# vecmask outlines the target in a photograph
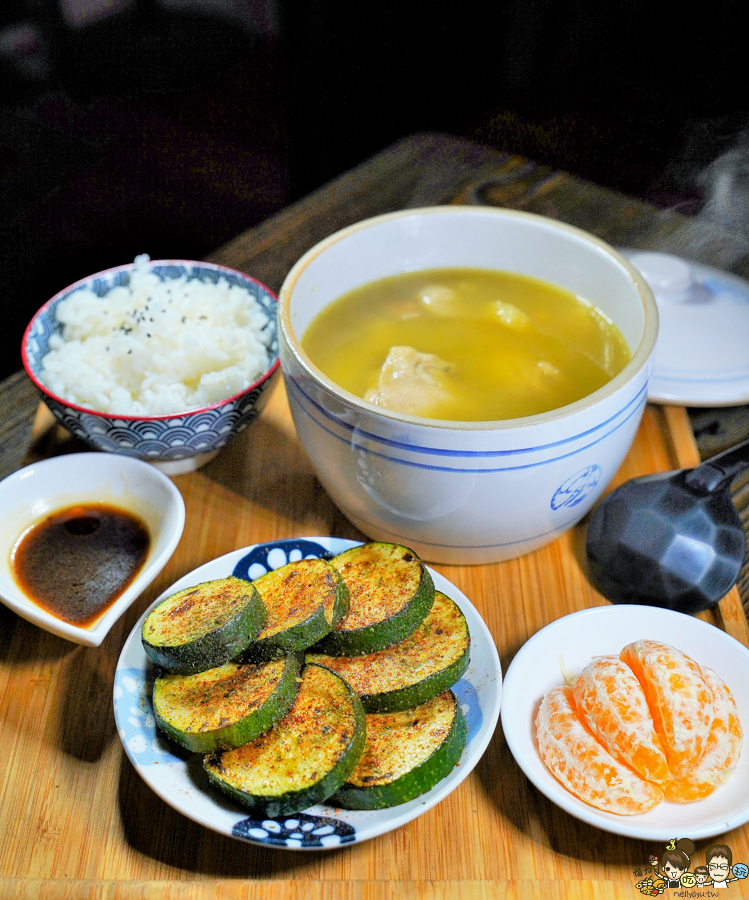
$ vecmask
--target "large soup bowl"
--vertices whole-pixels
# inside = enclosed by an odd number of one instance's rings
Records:
[[[543,217],[515,211],[456,206],[409,210],[365,220],[328,237],[303,256],[286,277],[279,296],[279,354],[295,426],[323,486],[351,522],[372,538],[406,544],[429,561],[460,564],[486,563],[519,556],[549,542],[578,522],[598,499],[631,446],[644,408],[657,330],[657,313],[652,294],[641,276],[606,243],[578,229]],[[553,282],[594,303],[618,326],[630,348],[632,359],[608,384],[576,402],[542,414],[502,421],[446,421],[399,414],[370,404],[333,383],[311,361],[300,344],[308,325],[323,308],[359,285],[401,273],[446,267],[467,267],[511,271]]]

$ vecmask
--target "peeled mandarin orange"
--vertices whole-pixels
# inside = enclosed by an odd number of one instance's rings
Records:
[[[578,717],[571,688],[566,686],[558,686],[549,691],[542,700],[536,719],[536,730],[540,755],[545,765],[567,790],[585,802],[601,810],[622,815],[632,815],[646,812],[662,801],[664,793],[659,786],[644,780],[631,769],[614,758],[598,741]]]
[[[663,784],[671,778],[666,757],[655,729],[644,691],[630,668],[617,657],[598,657],[585,667],[574,684],[573,695],[579,715],[591,731],[612,756],[631,767],[645,780]]]
[[[702,667],[702,673],[712,693],[714,713],[715,714],[702,756],[696,764],[689,772],[667,785],[665,789],[665,797],[668,801],[683,803],[690,802],[704,798],[727,779],[737,765],[742,745],[742,729],[734,699],[730,691],[714,671],[706,667]]]
[[[712,692],[696,662],[677,649],[656,641],[640,640],[626,646],[620,653],[620,659],[630,667],[643,688],[656,730],[667,758],[670,771],[674,777],[686,775],[702,756],[714,717]]]

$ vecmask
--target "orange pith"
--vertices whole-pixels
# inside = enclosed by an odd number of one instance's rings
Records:
[[[635,770],[642,778],[662,785],[671,778],[666,758],[654,726],[644,691],[629,667],[616,657],[599,657],[585,667],[575,683],[573,691],[575,703],[580,717],[603,745],[612,755]]]
[[[597,657],[575,678],[565,674],[566,684],[554,688],[543,697],[535,722],[540,757],[551,773],[575,796],[598,809],[619,814],[638,814],[650,810],[664,799],[681,804],[705,798],[728,779],[738,763],[742,745],[742,729],[733,695],[715,672],[698,664],[679,650],[657,641],[640,640],[627,645],[618,656]]]
[[[715,714],[702,756],[691,771],[670,783],[665,790],[665,798],[672,802],[686,803],[704,798],[714,791],[716,787],[725,782],[737,765],[742,743],[742,731],[735,702],[730,691],[718,676],[709,667],[701,667],[703,675],[712,692],[714,710]]]
[[[627,645],[621,652],[620,659],[630,667],[643,688],[656,730],[666,755],[671,773],[676,777],[685,776],[701,757],[705,747],[714,716],[712,692],[696,662],[675,648],[656,641],[640,640]]]
[[[643,779],[628,767],[614,758],[596,739],[578,718],[571,687],[559,686],[548,692],[543,699],[536,718],[536,726],[540,756],[548,769],[573,794],[594,807],[617,814],[630,815],[646,812],[662,801],[663,793],[660,787]]]

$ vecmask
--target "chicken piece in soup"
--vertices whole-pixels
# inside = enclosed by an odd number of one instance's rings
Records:
[[[631,358],[629,348],[616,326],[593,304],[556,285],[516,273],[475,269],[444,269],[407,273],[364,285],[335,300],[310,323],[301,344],[313,363],[342,388],[385,409],[416,416],[461,421],[489,421],[529,416],[564,406],[597,390],[619,373]]]
[[[414,415],[424,415],[442,400],[449,399],[442,385],[442,378],[451,368],[449,364],[432,354],[419,353],[411,347],[403,346],[395,346],[390,348],[386,359],[380,371],[377,388],[367,391],[364,399],[371,403],[396,411]]]

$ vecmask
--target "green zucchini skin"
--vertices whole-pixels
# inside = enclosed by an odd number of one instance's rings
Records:
[[[203,764],[210,782],[255,814],[273,818],[299,812],[327,799],[346,781],[360,758],[366,739],[366,719],[360,700],[343,679],[324,667],[307,664],[302,671],[302,684],[293,707],[272,729],[249,744],[235,750],[204,756]],[[324,764],[320,767],[320,755],[316,756],[317,749],[323,754]],[[297,770],[290,776],[287,769],[293,766]]]
[[[337,791],[330,800],[331,803],[345,809],[360,810],[374,810],[400,805],[425,793],[446,777],[458,762],[465,746],[467,737],[467,728],[460,706],[452,692],[448,692],[454,706],[454,714],[449,731],[443,741],[429,757],[404,773],[393,779],[378,778],[371,764],[373,759],[369,753],[369,740],[359,764],[352,774],[352,778]],[[404,718],[411,714],[414,719],[424,717],[429,719],[428,707],[441,699],[441,695],[428,703],[409,711],[402,711],[396,715]],[[387,718],[388,714],[367,715],[368,733],[376,733],[375,719]],[[381,758],[377,761],[380,772],[385,759]],[[366,780],[379,781],[366,786]],[[407,748],[407,737],[404,742]]]
[[[205,753],[240,747],[267,731],[291,708],[299,689],[298,677],[302,662],[301,653],[260,665],[229,663],[215,669],[192,675],[162,674],[153,684],[153,706],[157,726],[171,739],[192,752]],[[216,726],[210,728],[207,718]]]
[[[331,563],[340,571],[351,595],[349,612],[333,630],[317,644],[316,650],[330,655],[351,656],[387,648],[403,640],[415,630],[431,608],[435,592],[433,581],[427,569],[414,551],[404,546],[382,542],[371,542],[345,551],[332,559]],[[384,589],[377,586],[381,583],[385,584]]]
[[[320,654],[313,650],[306,654],[306,662],[326,666],[341,675],[358,694],[367,713],[392,712],[409,709],[427,702],[451,687],[463,676],[470,662],[470,634],[466,620],[456,603],[438,591],[431,609],[423,621],[409,637],[394,646],[372,653],[349,657],[339,657]]]
[[[233,577],[197,584],[168,597],[152,610],[143,623],[142,632],[142,647],[150,661],[171,673],[180,674],[194,674],[220,666],[241,654],[260,632],[267,619],[267,612],[256,587],[252,583]]]
[[[308,559],[288,564],[253,581],[268,611],[268,619],[263,629],[247,649],[245,657],[254,660],[262,660],[306,649],[326,635],[339,623],[349,609],[349,591],[337,569],[324,559]],[[282,615],[291,606],[297,613],[290,616]],[[308,616],[303,614],[311,609]]]

